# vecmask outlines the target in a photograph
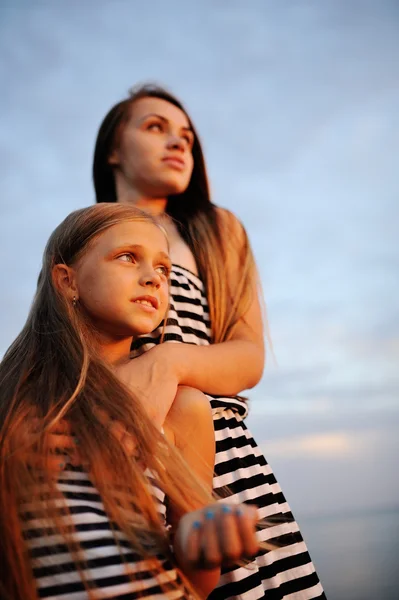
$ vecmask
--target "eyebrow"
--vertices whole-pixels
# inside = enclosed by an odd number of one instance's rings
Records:
[[[165,117],[156,113],[149,113],[140,119],[140,123],[144,122],[144,121],[150,117],[156,117],[160,119],[162,121],[166,123],[169,123],[169,120]],[[189,126],[182,126],[181,129],[187,131],[194,133],[193,132],[192,128]]]
[[[129,243],[125,244],[122,244],[118,246],[119,247],[113,249],[113,253],[121,251],[124,251],[128,250],[137,252],[142,253],[145,251],[145,247],[141,245],[137,244],[134,244]],[[167,261],[167,262],[171,264],[171,260],[168,254],[163,251],[159,251],[156,255],[156,258],[163,259]]]

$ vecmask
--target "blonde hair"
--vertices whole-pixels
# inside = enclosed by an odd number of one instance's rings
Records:
[[[91,589],[82,569],[83,551],[71,530],[72,519],[59,519],[59,503],[64,501],[47,463],[50,453],[50,433],[63,418],[67,420],[79,442],[79,450],[84,460],[90,465],[93,478],[110,519],[127,537],[134,551],[147,558],[155,576],[159,578],[163,567],[155,556],[156,552],[169,554],[169,543],[148,486],[148,479],[141,466],[127,454],[125,448],[104,424],[99,412],[124,424],[140,449],[141,460],[152,473],[172,503],[183,513],[213,500],[193,476],[185,463],[150,421],[138,398],[120,382],[98,355],[95,340],[82,309],[76,308],[59,292],[53,281],[52,271],[55,264],[74,265],[84,254],[95,238],[108,228],[127,220],[155,223],[149,215],[132,207],[116,204],[101,204],[71,213],[54,231],[47,244],[35,299],[23,330],[8,350],[0,366],[0,552],[2,565],[0,596],[15,600],[37,600],[38,596],[23,534],[23,521],[19,511],[26,498],[37,506],[37,516],[50,522],[55,530],[63,537],[90,598],[96,598],[95,590]],[[28,467],[27,456],[38,456],[37,468]],[[150,541],[154,550],[147,550]],[[132,509],[137,517],[132,519]]]

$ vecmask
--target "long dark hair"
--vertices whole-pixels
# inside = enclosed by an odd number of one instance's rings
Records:
[[[191,250],[196,260],[200,276],[204,282],[208,299],[213,342],[222,342],[230,338],[235,326],[248,307],[251,297],[254,260],[245,230],[241,228],[237,233],[237,220],[225,210],[225,218],[221,219],[220,214],[211,200],[204,157],[198,135],[189,116],[180,101],[162,87],[150,84],[133,88],[126,99],[113,106],[104,119],[99,129],[95,146],[93,165],[93,179],[97,202],[117,202],[117,196],[113,168],[109,163],[109,157],[118,141],[121,129],[129,120],[131,106],[139,99],[149,97],[160,98],[179,108],[186,115],[194,135],[194,142],[192,151],[194,162],[192,175],[187,189],[180,194],[169,196],[166,211],[176,222],[180,234]],[[222,276],[225,272],[229,247],[237,248],[236,266],[237,276],[233,290],[229,278]]]

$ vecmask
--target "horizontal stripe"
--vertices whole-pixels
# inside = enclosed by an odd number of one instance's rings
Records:
[[[268,479],[269,484],[270,482],[276,483],[273,473],[265,474],[261,469],[263,466],[264,460],[262,454],[261,456],[249,453],[244,457],[237,455],[231,458],[231,452],[229,457],[223,462],[218,459],[215,465],[215,471],[218,476],[235,471],[243,472],[244,468],[246,473],[249,468],[254,467],[254,469],[251,474],[255,475],[257,473],[262,472]]]
[[[277,544],[277,548],[269,552],[262,550],[248,568],[239,567],[224,570],[219,587],[209,596],[209,600],[225,600],[229,599],[254,600],[265,598],[272,600],[308,600],[325,597],[298,527],[274,474],[242,419],[248,414],[248,403],[241,399],[208,396],[213,413],[216,444],[216,458],[214,488],[223,495],[228,494],[228,502],[248,502],[258,505],[258,516],[269,521],[268,527],[260,529],[257,534],[260,540],[269,540]],[[211,341],[211,331],[208,305],[203,283],[198,276],[175,264],[172,269],[171,286],[171,304],[165,327],[165,340],[174,343],[187,343],[197,345],[208,345]],[[112,562],[112,533],[101,515],[90,511],[74,515],[76,530],[85,552],[96,562],[95,552],[100,552],[102,562],[93,564],[106,564],[108,555]],[[109,581],[100,593],[107,594],[100,597],[127,600],[137,597],[135,592],[129,593],[125,583],[121,582],[110,588]],[[159,343],[161,338],[161,327],[134,342],[133,351],[137,355]],[[63,592],[62,600],[83,600],[84,596]],[[55,546],[56,560],[63,561],[62,545]],[[32,535],[32,551],[40,551],[39,541]],[[129,546],[126,539],[121,551],[129,553]],[[48,542],[57,542],[57,536],[48,537]],[[145,579],[146,568],[142,566],[143,579],[148,582],[150,578]],[[120,565],[116,564],[106,569],[121,569]],[[159,600],[165,596],[154,591],[154,600],[159,594]],[[101,575],[102,566],[93,570]],[[108,597],[108,590],[116,591],[114,595]],[[88,518],[94,522],[88,524],[83,521]],[[118,596],[120,590],[126,597]],[[72,578],[73,573],[66,574]]]
[[[81,548],[83,561],[80,565],[89,583],[102,590],[101,598],[134,597],[163,596],[159,581],[171,582],[175,581],[180,589],[172,596],[178,598],[187,597],[182,583],[178,578],[177,571],[164,558],[160,557],[165,569],[158,580],[148,568],[148,562],[133,552],[129,542],[119,530],[113,531],[99,494],[93,486],[87,475],[80,470],[69,468],[62,475],[59,485],[59,489],[63,496],[62,503],[57,498],[56,503],[61,522],[66,518],[63,503],[67,504],[74,524],[70,529],[74,539],[78,540]],[[76,565],[62,537],[54,533],[47,520],[35,518],[35,504],[31,502],[22,507],[22,512],[26,520],[24,533],[29,549],[40,598],[87,599],[87,595]],[[162,518],[166,510],[164,503],[164,494],[148,471],[150,490]],[[126,563],[136,579],[132,582],[126,571]]]
[[[281,600],[292,593],[290,586],[282,587],[283,582],[295,581],[299,589],[298,596],[288,600],[308,600],[321,597],[317,576],[296,522],[270,466],[267,462],[252,436],[240,418],[247,416],[248,404],[237,399],[208,396],[213,412],[217,456],[215,469],[214,488],[224,496],[227,492],[229,502],[249,501],[259,506],[259,516],[271,521],[271,526],[257,533],[260,539],[271,539],[281,544],[283,548],[270,552],[264,552],[246,568],[239,567],[223,575],[219,587],[209,596],[209,600],[227,600],[228,598],[244,600],[255,600],[268,597],[272,600]],[[174,265],[173,269],[176,286],[172,286],[172,295],[179,301],[173,307],[179,311],[196,312],[190,325],[196,329],[200,318],[208,325],[209,313],[204,307],[207,303],[202,281],[200,287],[202,296],[198,295],[198,277]],[[181,325],[187,326],[188,314],[179,315],[176,311],[174,315],[179,322],[183,342],[187,342],[187,335]],[[264,566],[267,560],[271,561],[273,570],[266,573]],[[199,337],[196,343],[202,345],[206,341]],[[256,561],[260,561],[261,573]],[[194,342],[190,336],[190,343]]]
[[[218,460],[223,461],[223,456],[228,454],[231,450],[233,453],[236,449],[239,453],[241,449],[245,449],[248,452],[254,452],[258,455],[258,451],[261,455],[261,451],[256,444],[256,442],[251,438],[249,438],[245,435],[238,435],[237,437],[233,437],[229,438],[219,436],[219,439],[216,440],[216,452],[218,455]]]
[[[177,306],[177,304],[198,306],[202,307],[202,305],[201,298],[197,297],[186,297],[179,294],[175,294],[172,289],[172,308]]]
[[[92,556],[94,557],[90,558],[90,551],[85,554],[85,561],[77,563],[80,568],[86,571],[91,571],[90,577],[95,579],[95,570],[100,569],[102,575],[108,573],[108,577],[115,576],[119,576],[121,569],[119,568],[124,562],[120,554],[110,553],[98,556],[91,552]],[[58,557],[57,564],[47,564],[33,569],[35,577],[42,579],[42,583],[46,580],[56,575],[60,580],[64,578],[68,581],[71,579],[71,574],[75,574],[77,580],[80,580],[75,563],[71,561],[71,555],[68,553]],[[146,563],[135,553],[124,553],[124,559],[129,565],[133,572],[139,573],[143,580],[153,576],[151,572],[146,570]],[[53,557],[47,557],[52,561]]]
[[[51,556],[52,558],[56,556],[61,560],[61,555],[68,553],[68,546],[64,543],[57,543],[57,539],[61,539],[60,536],[54,536],[46,538],[46,546],[32,547],[30,549],[30,556],[33,558],[38,558],[45,557],[49,548],[51,551]],[[113,537],[99,537],[96,530],[96,537],[92,539],[80,540],[80,546],[85,550],[90,550],[96,548],[102,548],[106,549],[115,546],[115,541]],[[127,540],[119,539],[119,543],[122,548],[126,548],[127,550],[131,550],[130,544]]]

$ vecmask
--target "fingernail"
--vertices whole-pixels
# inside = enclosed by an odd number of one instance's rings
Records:
[[[237,507],[235,511],[238,516],[242,516],[244,511],[243,510],[241,507]]]
[[[250,508],[251,508],[252,516],[255,517],[259,518],[259,512],[257,506],[251,505]]]
[[[228,505],[223,505],[222,508],[222,512],[225,514],[231,514],[232,512],[232,508]]]
[[[75,445],[79,445],[79,439],[76,437],[73,438]]]
[[[205,519],[210,520],[212,520],[214,517],[214,511],[209,509],[205,511]]]
[[[194,521],[192,526],[194,530],[195,528],[196,530],[201,528],[201,522],[199,521]]]
[[[62,471],[64,469],[65,465],[65,464],[66,463],[63,462],[59,463],[59,467]]]

